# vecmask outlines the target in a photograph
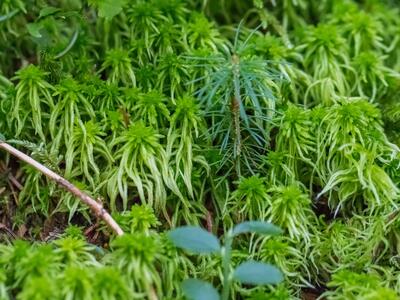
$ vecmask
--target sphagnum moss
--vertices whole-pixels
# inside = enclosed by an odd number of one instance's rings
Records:
[[[112,299],[184,299],[184,293],[195,299],[194,290],[216,296],[211,284],[222,291],[224,299],[302,299],[312,289],[326,299],[397,299],[400,294],[398,252],[400,248],[399,215],[400,159],[399,154],[400,12],[393,1],[316,1],[294,0],[271,1],[141,0],[80,0],[40,1],[2,0],[0,6],[0,142],[6,140],[54,171],[66,177],[78,187],[101,202],[125,231],[125,236],[116,237],[72,195],[62,192],[40,173],[0,152],[0,241],[0,299]],[[183,224],[201,226],[219,237],[224,231],[227,243],[216,256],[194,256],[175,247],[165,232]],[[247,220],[271,221],[283,229],[282,237],[242,235],[232,240],[232,226]],[[244,283],[257,283],[271,275],[252,277],[261,266],[248,258],[275,264],[285,276],[281,285],[252,286]],[[192,235],[183,248],[192,249],[200,236]],[[263,225],[250,222],[247,229],[257,232]]]

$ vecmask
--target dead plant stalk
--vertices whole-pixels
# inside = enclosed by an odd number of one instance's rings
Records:
[[[32,158],[5,142],[0,140],[0,148],[6,151],[12,155],[25,162],[33,167],[45,175],[52,180],[53,180],[68,191],[77,197],[90,208],[97,217],[102,219],[117,235],[123,235],[124,233],[120,227],[111,216],[103,207],[100,203],[79,189],[67,180],[59,175],[38,162]]]

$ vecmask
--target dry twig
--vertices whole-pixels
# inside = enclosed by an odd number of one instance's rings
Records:
[[[75,186],[67,180],[38,162],[32,158],[5,142],[0,139],[0,148],[4,150],[23,161],[27,163],[48,177],[56,182],[61,186],[71,193],[77,197],[84,203],[89,206],[96,216],[100,218],[118,235],[122,235],[124,233],[120,227],[111,216],[103,207],[102,205],[85,193],[80,190]]]

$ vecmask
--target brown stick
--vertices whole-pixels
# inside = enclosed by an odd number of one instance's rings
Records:
[[[56,173],[52,171],[29,156],[20,151],[7,143],[0,140],[0,147],[11,154],[35,168],[42,173],[59,184],[61,186],[71,193],[77,197],[91,209],[97,217],[103,219],[106,224],[118,235],[123,235],[124,233],[120,227],[111,216],[103,207],[103,206],[88,195],[83,192],[71,183]]]

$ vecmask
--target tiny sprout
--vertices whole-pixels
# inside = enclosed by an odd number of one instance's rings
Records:
[[[277,235],[281,233],[281,229],[269,223],[258,221],[249,221],[238,224],[227,232],[225,236],[224,245],[221,245],[217,237],[201,228],[193,226],[186,226],[177,228],[169,232],[169,237],[175,246],[197,254],[218,254],[222,257],[223,279],[223,287],[221,299],[228,300],[233,278],[243,284],[259,285],[272,284],[277,284],[283,280],[282,273],[275,267],[265,263],[249,260],[240,264],[235,270],[231,271],[231,259],[233,238],[239,234],[248,233],[254,233],[270,235]],[[220,299],[218,292],[210,283],[197,279],[188,279],[183,282],[182,287],[184,293],[190,300],[210,299],[215,300]]]

